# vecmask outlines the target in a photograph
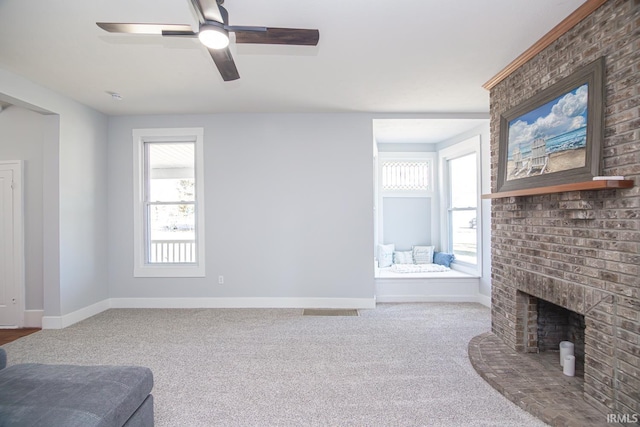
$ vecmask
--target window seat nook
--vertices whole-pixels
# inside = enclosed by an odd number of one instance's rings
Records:
[[[446,271],[436,272],[400,273],[392,271],[391,267],[379,268],[375,265],[375,278],[376,298],[377,302],[478,302],[479,296],[479,277],[452,269]]]
[[[396,250],[395,244],[377,245],[377,256],[374,260],[376,302],[479,302],[480,277],[450,268],[455,258],[453,253],[436,252],[434,246],[416,245],[412,246],[411,250]]]

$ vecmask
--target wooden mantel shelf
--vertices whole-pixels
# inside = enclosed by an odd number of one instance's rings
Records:
[[[491,199],[513,197],[535,195],[540,195],[558,193],[571,191],[594,190],[617,189],[622,189],[631,188],[635,185],[633,180],[598,180],[594,181],[589,181],[534,188],[509,191],[482,195],[482,199]]]

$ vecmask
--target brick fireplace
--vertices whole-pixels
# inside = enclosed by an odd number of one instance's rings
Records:
[[[584,379],[583,398],[605,414],[640,414],[640,0],[610,0],[529,61],[491,89],[491,173],[494,193],[498,167],[500,115],[584,65],[601,57],[605,57],[605,136],[603,142],[601,175],[621,175],[636,182],[632,189],[593,191],[574,191],[544,195],[492,199],[492,332],[506,345],[517,352],[534,353],[556,346],[557,339],[538,327],[541,306],[545,323],[560,318],[558,328],[577,335],[584,325],[583,337],[576,347],[582,358]]]

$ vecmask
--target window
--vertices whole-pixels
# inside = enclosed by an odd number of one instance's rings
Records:
[[[455,254],[455,263],[456,267],[467,272],[479,274],[480,256],[481,252],[479,199],[480,177],[479,163],[480,157],[480,137],[476,136],[440,151],[440,163],[442,172],[443,216],[446,222],[445,228],[446,232],[443,236],[443,250]]]
[[[145,262],[151,264],[165,263],[190,264],[196,263],[195,207],[194,142],[145,142],[145,182],[144,213],[148,237],[145,243]]]
[[[429,162],[425,161],[384,161],[381,168],[382,184],[382,191],[395,190],[420,190],[425,191],[429,189]]]
[[[378,169],[379,182],[378,185],[379,192],[383,193],[387,196],[412,196],[421,197],[430,196],[433,191],[433,173],[434,153],[416,152],[379,152]]]
[[[203,129],[145,129],[133,131],[135,151],[134,168],[136,183],[134,192],[135,202],[134,235],[135,249],[134,277],[204,277],[204,201],[202,161],[202,149]]]
[[[476,153],[472,153],[455,159],[448,160],[449,181],[450,185],[448,217],[450,249],[458,261],[473,264],[477,264],[477,200],[478,196],[477,185]]]

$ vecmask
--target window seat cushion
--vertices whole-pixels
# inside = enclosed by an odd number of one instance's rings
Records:
[[[389,268],[391,272],[398,273],[428,273],[449,271],[451,269],[442,265],[436,264],[394,264]]]

